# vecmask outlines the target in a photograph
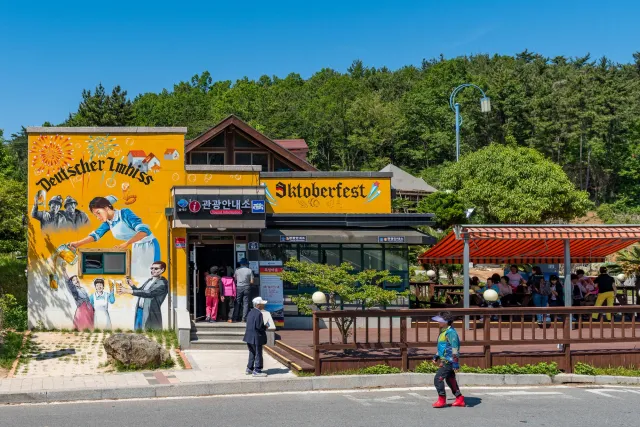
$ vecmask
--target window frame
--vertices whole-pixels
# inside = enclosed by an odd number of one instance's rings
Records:
[[[80,278],[84,276],[95,276],[118,275],[130,276],[130,263],[131,259],[129,250],[118,250],[109,248],[111,249],[79,249],[79,257],[78,262],[80,263],[77,276]],[[125,259],[124,264],[124,272],[112,272],[104,273],[104,254],[124,254]],[[103,264],[102,272],[85,272],[85,255],[89,254],[93,255],[96,254],[102,254]]]

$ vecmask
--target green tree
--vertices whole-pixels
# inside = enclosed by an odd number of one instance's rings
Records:
[[[418,202],[417,209],[418,213],[431,213],[435,214],[435,228],[442,230],[447,230],[456,224],[461,224],[466,222],[465,211],[470,206],[465,206],[456,193],[449,191],[438,191],[427,196]]]
[[[541,223],[560,220],[569,221],[578,216],[584,215],[591,206],[587,192],[577,190],[560,166],[547,159],[534,149],[519,147],[507,147],[494,144],[460,158],[460,162],[452,164],[442,171],[441,187],[456,192],[459,198],[477,208],[479,220],[485,223]]]
[[[311,286],[328,295],[328,310],[338,310],[344,304],[356,304],[355,308],[368,308],[388,305],[404,294],[393,290],[386,290],[381,287],[383,283],[398,283],[402,280],[399,276],[394,276],[388,271],[365,270],[353,275],[353,267],[349,262],[338,266],[303,262],[291,259],[285,263],[286,270],[281,275],[282,280],[297,286]],[[336,318],[336,324],[341,334],[343,343],[346,343],[355,319],[351,318]],[[311,314],[313,302],[310,295],[300,295],[293,298],[300,312],[304,314]]]
[[[82,95],[83,99],[78,108],[77,113],[71,115],[65,125],[74,126],[127,126],[133,124],[134,120],[133,110],[131,101],[126,98],[127,92],[122,90],[120,86],[116,85],[113,89],[110,95],[106,94],[105,89],[100,82],[93,93],[89,90],[83,90]]]

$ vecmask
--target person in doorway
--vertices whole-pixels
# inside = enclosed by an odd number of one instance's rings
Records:
[[[234,278],[236,283],[237,295],[234,306],[234,320],[238,322],[240,314],[240,305],[242,305],[242,314],[241,321],[246,323],[249,310],[249,303],[252,289],[254,282],[254,275],[252,270],[248,267],[249,263],[244,257],[240,262],[240,268],[237,269],[234,274]]]
[[[549,284],[545,279],[540,267],[534,266],[532,270],[532,274],[529,280],[529,284],[533,297],[533,302],[536,307],[548,307],[549,301],[549,297],[551,293]],[[543,320],[543,315],[536,315],[537,323],[542,324]],[[544,321],[551,322],[551,318],[547,317]]]
[[[267,342],[266,330],[270,327],[269,323],[265,324],[262,311],[267,302],[260,297],[257,297],[252,300],[254,306],[247,315],[247,321],[245,333],[243,340],[247,345],[249,352],[248,364],[245,373],[247,375],[252,375],[255,377],[267,377],[266,373],[262,372],[263,366],[263,347]]]
[[[460,369],[459,363],[460,343],[458,335],[452,326],[454,319],[450,312],[442,312],[437,316],[433,317],[432,320],[438,323],[440,328],[440,332],[437,345],[437,352],[433,358],[433,362],[439,366],[434,378],[434,384],[438,394],[438,399],[433,405],[434,408],[442,408],[446,406],[446,392],[444,383],[446,383],[454,394],[456,398],[452,406],[457,407],[462,407],[466,406],[464,399],[458,386],[455,373]]]
[[[233,319],[233,314],[234,304],[236,297],[236,286],[233,276],[225,274],[227,269],[223,267],[220,271],[220,274],[224,277],[221,277],[222,289],[224,297],[222,307],[222,320],[226,320],[228,323],[232,323]]]
[[[220,299],[224,300],[224,296],[222,296],[221,287],[221,279],[218,274],[219,270],[217,266],[212,266],[209,271],[205,276],[206,288],[205,287],[206,309],[206,316],[205,321],[212,323],[217,322],[218,310]]]
[[[168,280],[162,276],[166,269],[166,264],[162,261],[157,261],[152,264],[150,268],[151,277],[139,287],[135,286],[128,276],[126,282],[129,288],[120,287],[118,291],[119,294],[127,293],[137,297],[134,325],[134,330],[143,330],[162,329],[163,325],[161,307],[168,293]]]
[[[83,288],[77,275],[69,276],[66,270],[64,263],[61,267],[64,278],[68,289],[73,297],[77,307],[74,315],[73,322],[74,329],[81,331],[85,329],[94,329],[94,309],[87,291]]]
[[[594,282],[597,288],[598,294],[595,306],[604,306],[605,304],[610,307],[614,306],[615,296],[616,292],[614,279],[607,273],[607,268],[603,266],[599,271],[600,273]],[[607,321],[611,321],[612,318],[610,313],[606,313],[606,317]],[[594,313],[592,317],[595,321],[598,317],[598,314]]]
[[[115,295],[113,287],[110,287],[110,291],[107,295],[105,291],[105,282],[103,278],[96,278],[93,283],[96,290],[96,292],[90,296],[90,302],[94,309],[94,328],[105,330],[109,330],[112,328],[108,308],[109,304],[115,304]]]

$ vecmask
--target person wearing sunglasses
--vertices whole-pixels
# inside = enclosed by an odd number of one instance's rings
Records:
[[[168,294],[168,280],[162,276],[166,269],[166,264],[162,261],[156,261],[150,267],[150,271],[151,277],[140,286],[135,286],[129,277],[126,281],[129,288],[121,287],[118,292],[119,294],[128,293],[138,298],[135,305],[136,311],[135,310],[134,330],[143,330],[162,329],[163,325],[161,307]]]

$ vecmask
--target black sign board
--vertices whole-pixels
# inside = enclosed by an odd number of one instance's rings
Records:
[[[266,204],[263,195],[197,195],[175,195],[175,207],[176,217],[182,219],[212,219],[210,218],[230,220],[236,219],[241,220],[264,220],[266,215]]]
[[[406,241],[405,240],[404,236],[379,236],[378,238],[378,242],[381,243],[403,243]]]

